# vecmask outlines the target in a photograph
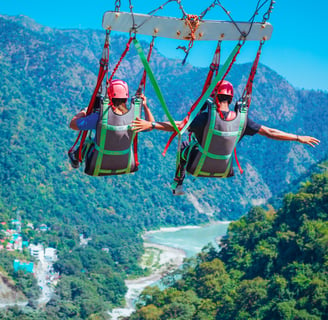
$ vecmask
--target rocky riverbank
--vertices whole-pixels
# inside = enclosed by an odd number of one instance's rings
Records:
[[[125,298],[126,304],[124,308],[115,308],[110,314],[113,320],[116,320],[123,316],[129,316],[134,310],[134,302],[142,292],[144,288],[157,282],[167,274],[177,269],[182,264],[186,254],[183,250],[153,243],[147,242],[147,235],[157,231],[149,231],[144,236],[144,241],[145,253],[142,258],[141,265],[144,268],[151,270],[151,275],[131,280],[126,280],[125,283],[128,288]],[[172,228],[165,228],[172,230]],[[164,231],[162,229],[158,231]]]

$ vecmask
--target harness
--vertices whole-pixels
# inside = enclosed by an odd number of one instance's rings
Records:
[[[190,146],[185,152],[184,156],[187,161],[187,172],[197,177],[216,177],[221,178],[228,177],[233,175],[232,159],[233,152],[246,127],[248,107],[242,106],[240,110],[236,110],[236,117],[232,120],[226,120],[222,119],[216,109],[215,103],[211,102],[209,106],[208,114],[208,119],[203,134],[202,143],[198,142],[194,134]]]
[[[141,109],[142,101],[140,98],[136,98],[131,102],[131,106],[128,112],[122,115],[115,114],[108,98],[105,100],[101,109],[96,131],[96,138],[93,142],[87,154],[86,159],[85,173],[92,176],[114,175],[131,173],[138,170],[138,164],[136,150],[134,146],[136,142],[136,133],[130,129],[131,122],[141,115]]]

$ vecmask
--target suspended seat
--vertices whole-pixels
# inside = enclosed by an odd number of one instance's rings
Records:
[[[233,175],[232,158],[233,160],[233,152],[245,129],[247,116],[248,108],[244,106],[240,109],[236,109],[236,117],[231,120],[223,120],[217,111],[217,107],[213,101],[207,103],[208,111],[208,119],[204,130],[202,142],[200,144],[194,136],[187,153],[189,154],[185,155],[187,162],[187,172],[197,177],[208,177],[225,178]]]
[[[104,29],[122,32],[134,32],[138,34],[163,37],[181,40],[191,40],[191,30],[185,19],[181,19],[175,18],[133,13],[112,11],[106,11],[103,16],[102,25]],[[194,35],[194,40],[212,41],[223,40],[240,40],[241,33],[246,35],[245,40],[251,41],[270,40],[273,29],[272,25],[267,22],[263,23],[219,21],[211,20],[198,20],[197,31]],[[135,29],[131,28],[134,23],[138,27]]]
[[[94,176],[115,175],[131,173],[138,170],[138,163],[136,151],[134,147],[136,133],[130,129],[131,122],[141,115],[141,111],[142,99],[136,98],[131,103],[129,111],[123,115],[119,115],[114,112],[109,99],[105,99],[100,111],[100,119],[97,125],[95,142],[91,141],[91,146],[86,156],[86,160],[85,173]]]

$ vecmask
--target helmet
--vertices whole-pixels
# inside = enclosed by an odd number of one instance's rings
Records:
[[[215,94],[219,94],[231,96],[232,99],[233,97],[233,87],[231,83],[225,80],[221,81],[220,81],[214,90]]]
[[[117,79],[113,80],[112,80],[109,87],[109,91],[111,98],[122,98],[122,99],[130,97],[129,96],[129,91],[127,83],[125,81]]]

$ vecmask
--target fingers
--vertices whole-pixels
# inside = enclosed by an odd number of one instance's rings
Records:
[[[138,116],[136,119],[131,122],[131,130],[136,132],[140,132],[146,130],[147,128],[145,126],[146,124],[144,120],[139,118]]]
[[[316,147],[314,146],[319,145],[320,142],[321,141],[313,137],[304,137],[304,143],[305,143],[313,147]]]

